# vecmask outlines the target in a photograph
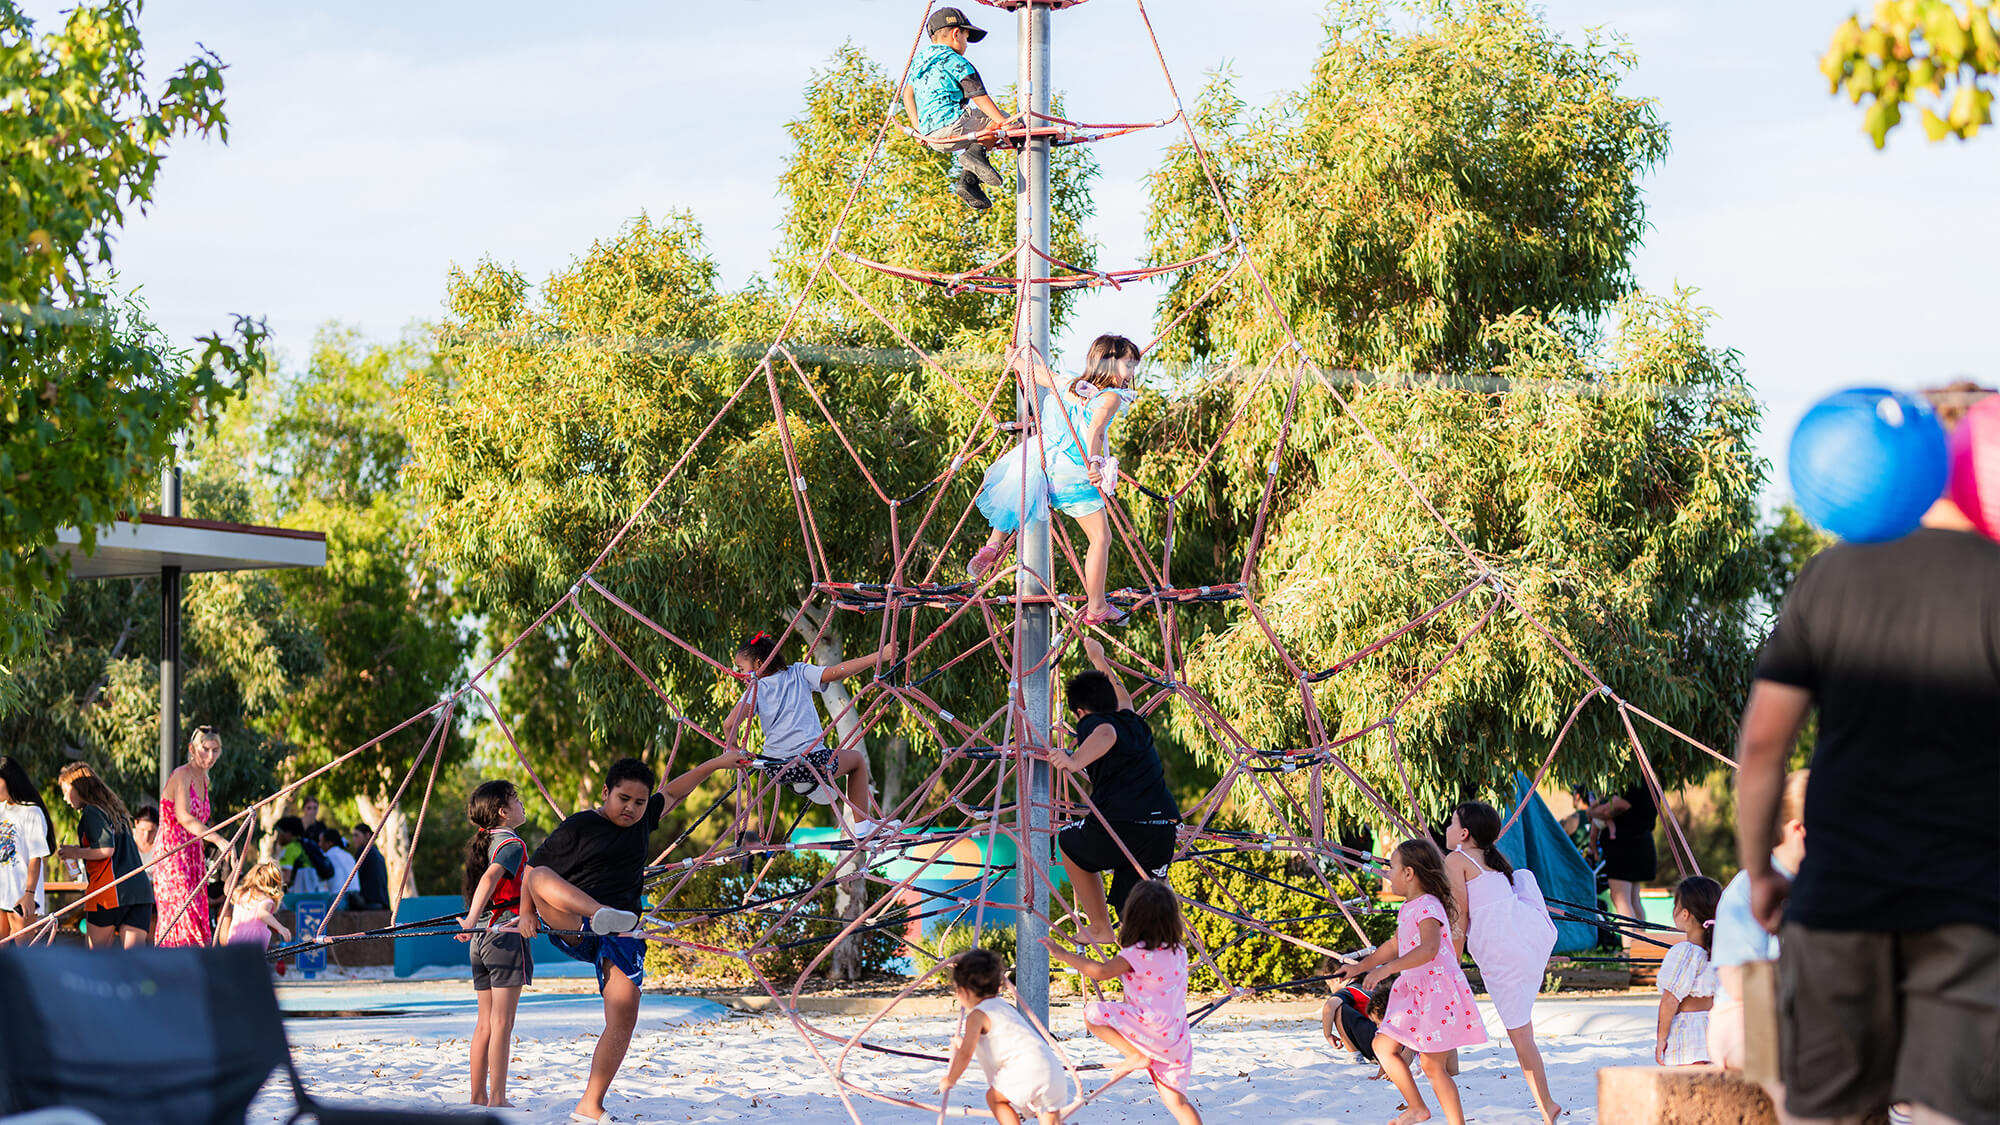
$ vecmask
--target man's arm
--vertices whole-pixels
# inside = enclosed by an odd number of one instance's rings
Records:
[[[1754,681],[1741,722],[1738,747],[1737,824],[1739,862],[1750,880],[1752,913],[1768,932],[1777,932],[1790,882],[1774,870],[1769,859],[1776,840],[1778,812],[1782,796],[1787,760],[1812,705],[1812,694],[1803,688],[1761,679]]]
[[[899,648],[894,641],[869,655],[852,659],[823,669],[821,677],[821,685],[833,683],[868,669],[893,665]]]
[[[1119,710],[1134,710],[1134,702],[1118,674],[1108,660],[1100,641],[1093,637],[1085,637],[1082,643],[1086,654],[1095,668],[1109,678],[1116,693]]]

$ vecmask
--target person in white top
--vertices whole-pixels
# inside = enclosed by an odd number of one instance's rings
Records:
[[[54,833],[41,798],[27,772],[16,758],[0,756],[0,939],[33,925],[46,908],[44,892],[46,859],[55,853]]]
[[[779,764],[769,780],[814,793],[821,784],[843,780],[847,814],[841,818],[856,839],[899,827],[899,822],[878,823],[880,812],[873,794],[867,753],[857,747],[832,748],[824,742],[825,729],[812,697],[826,686],[870,669],[879,670],[894,665],[898,647],[893,642],[871,654],[824,667],[802,661],[780,668],[778,641],[761,631],[745,641],[734,654],[733,668],[750,681],[742,698],[729,715],[724,730],[725,745],[738,746],[740,729],[754,711],[763,729],[762,759]]]
[[[953,966],[953,992],[966,1014],[961,1033],[954,1038],[952,1059],[939,1084],[941,1098],[947,1096],[972,1061],[977,1060],[989,1086],[985,1102],[999,1125],[1020,1125],[1019,1105],[1036,1114],[1040,1125],[1058,1125],[1070,1091],[1063,1064],[1050,1044],[1018,1010],[998,995],[1005,970],[1000,958],[988,949],[976,948],[961,955]]]
[[[1545,1123],[1553,1123],[1564,1111],[1552,1098],[1545,1067],[1534,1039],[1532,1013],[1556,938],[1556,930],[1533,871],[1514,869],[1496,845],[1504,824],[1500,815],[1491,805],[1475,801],[1457,805],[1445,833],[1452,850],[1445,862],[1459,915],[1467,920],[1456,939],[1461,955],[1469,948],[1491,1001],[1508,1035]]]
[[[333,875],[325,881],[325,889],[330,893],[338,892],[345,887],[351,897],[355,889],[348,876],[357,864],[354,856],[345,850],[343,838],[334,826],[322,823],[317,829],[317,840],[324,855],[334,868]],[[345,905],[336,902],[334,909],[346,909]]]

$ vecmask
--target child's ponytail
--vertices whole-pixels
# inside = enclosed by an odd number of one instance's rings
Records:
[[[463,881],[462,894],[469,903],[491,862],[490,847],[492,831],[502,825],[507,807],[518,795],[515,785],[505,780],[486,781],[474,789],[468,801],[468,818],[478,829],[468,844]]]
[[[1496,844],[1504,824],[1497,809],[1485,802],[1469,801],[1459,804],[1454,811],[1460,826],[1482,853],[1487,868],[1511,879],[1514,869]]]

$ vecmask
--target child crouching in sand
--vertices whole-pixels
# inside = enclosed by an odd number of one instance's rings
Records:
[[[953,967],[954,995],[967,1014],[961,1033],[956,1039],[949,1068],[940,1081],[941,1096],[948,1093],[976,1057],[989,1086],[985,1101],[999,1125],[1021,1125],[1017,1106],[1024,1106],[1037,1115],[1039,1125],[1057,1125],[1069,1092],[1063,1065],[1046,1039],[999,993],[1004,970],[999,956],[981,947],[963,954]]]
[[[1192,1071],[1191,1029],[1186,1015],[1188,970],[1179,903],[1169,885],[1156,880],[1144,880],[1134,887],[1121,911],[1120,953],[1104,963],[1072,952],[1045,938],[1052,957],[1095,981],[1121,980],[1124,996],[1122,1001],[1091,1001],[1085,1005],[1085,1022],[1091,1033],[1119,1050],[1124,1057],[1118,1073],[1148,1070],[1164,1105],[1180,1125],[1201,1125],[1202,1117],[1186,1095]]]

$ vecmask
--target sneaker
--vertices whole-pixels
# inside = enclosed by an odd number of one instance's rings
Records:
[[[589,927],[593,933],[603,936],[628,933],[637,928],[640,917],[635,912],[608,907],[602,907],[591,917]]]
[[[958,161],[963,168],[968,171],[982,184],[995,187],[1002,186],[1005,182],[1002,176],[991,164],[983,147],[973,146],[958,150]]]
[[[953,182],[951,191],[975,212],[984,212],[990,209],[992,205],[972,172],[966,171],[961,173]]]
[[[1003,556],[1003,548],[995,545],[985,545],[977,550],[967,567],[968,576],[975,580],[983,580],[994,568]]]
[[[856,840],[868,838],[877,834],[893,834],[902,827],[902,821],[895,819],[880,821],[869,819],[862,819],[853,823],[850,827],[850,833]]]

